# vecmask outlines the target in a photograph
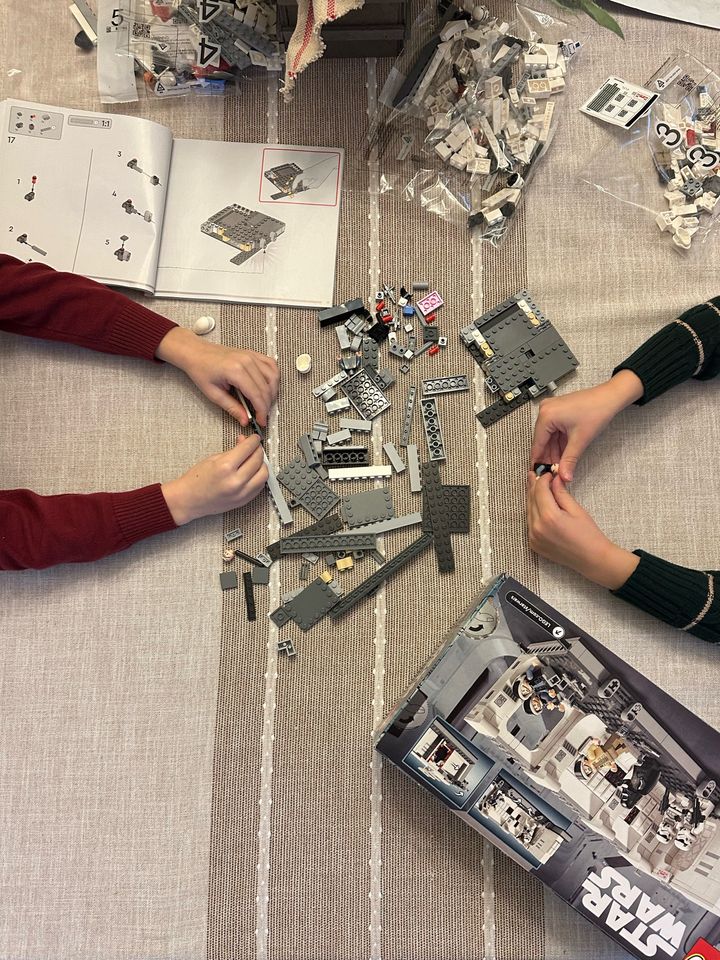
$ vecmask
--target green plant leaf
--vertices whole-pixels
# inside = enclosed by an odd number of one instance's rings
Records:
[[[616,34],[624,40],[624,34],[618,22],[605,10],[596,3],[595,0],[579,0],[580,7],[594,20],[600,25],[610,30]]]

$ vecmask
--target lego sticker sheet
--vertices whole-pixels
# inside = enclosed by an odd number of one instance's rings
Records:
[[[9,99],[0,106],[0,168],[4,173],[0,186],[0,250],[21,260],[43,262],[57,269],[82,274],[102,282],[153,292],[173,137],[167,128],[144,119],[75,110]],[[77,175],[66,176],[71,168]]]
[[[155,294],[163,296],[316,307],[332,304],[344,153],[341,149],[183,140],[175,140]]]

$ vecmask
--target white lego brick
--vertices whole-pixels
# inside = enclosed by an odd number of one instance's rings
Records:
[[[697,206],[693,203],[687,204],[672,206],[670,211],[673,217],[683,217],[695,215],[697,212]]]
[[[542,143],[546,143],[550,135],[550,130],[555,109],[555,103],[549,100],[545,105],[545,110],[538,139]]]
[[[330,434],[329,433],[326,439],[326,443],[331,446],[351,440],[351,434],[349,429],[344,428]]]
[[[550,81],[543,79],[529,79],[526,84],[526,89],[529,96],[538,99],[545,99],[551,96],[553,91]]]
[[[548,57],[546,51],[541,51],[536,53],[526,53],[524,57],[524,61],[527,66],[546,67],[548,66]]]
[[[664,196],[670,206],[679,205],[684,203],[686,198],[684,194],[678,190],[670,189],[666,189],[664,192]]]
[[[484,94],[486,99],[491,100],[501,96],[503,88],[502,79],[498,75],[485,80],[484,87]]]
[[[552,78],[548,80],[550,87],[552,93],[557,93],[562,92],[565,88],[565,81],[561,76],[556,78]]]
[[[490,173],[491,166],[491,162],[489,159],[481,158],[476,158],[476,159],[468,161],[466,165],[466,171],[473,175],[486,175]]]
[[[392,467],[388,465],[376,465],[372,466],[339,468],[331,468],[327,471],[329,480],[344,480],[367,479],[382,478],[392,476]]]
[[[656,222],[661,232],[667,232],[672,230],[672,224],[673,218],[671,213],[668,211],[659,214],[656,218]]]
[[[443,161],[447,162],[453,154],[452,148],[444,141],[440,141],[439,143],[435,145],[435,152],[440,156]]]
[[[447,23],[440,33],[440,37],[442,41],[447,41],[458,36],[467,29],[468,23],[466,20],[454,20]]]
[[[464,157],[463,157],[458,153],[451,155],[448,162],[450,166],[461,171],[466,169],[468,160]]]
[[[555,67],[558,61],[558,57],[562,56],[556,44],[537,43],[535,47],[542,50],[546,56],[548,65],[551,67]]]
[[[499,49],[493,59],[493,63],[497,62],[500,60],[510,52],[510,47],[505,44],[503,44]]]

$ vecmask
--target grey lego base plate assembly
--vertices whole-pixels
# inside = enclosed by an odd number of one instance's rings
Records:
[[[323,517],[338,503],[340,498],[320,479],[315,471],[308,467],[304,460],[298,457],[294,459],[278,473],[277,478],[291,493],[294,499],[314,516],[319,519]]]

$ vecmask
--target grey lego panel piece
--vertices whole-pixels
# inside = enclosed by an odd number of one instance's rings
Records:
[[[370,550],[376,548],[376,538],[374,534],[358,533],[353,531],[324,536],[312,535],[304,537],[297,537],[289,538],[285,541],[280,541],[280,549],[281,555],[312,552],[320,552],[327,553],[339,550]]]
[[[337,604],[342,593],[338,585],[333,580],[329,585],[322,578],[318,577],[282,608],[296,623],[303,631],[307,631],[320,620]]]
[[[466,375],[456,375],[422,380],[423,392],[423,396],[436,396],[442,394],[460,392],[469,390],[469,383]]]
[[[433,541],[433,535],[425,533],[398,554],[376,570],[373,574],[355,588],[330,610],[330,619],[337,619],[366,597],[375,592],[379,586],[411,560],[427,548]]]
[[[330,467],[369,466],[369,452],[367,447],[353,446],[342,446],[324,450],[322,454],[322,462],[324,467]]]
[[[345,442],[351,440],[351,433],[347,428],[343,428],[333,433],[329,433],[325,442],[329,445],[333,445]]]
[[[363,467],[335,468],[330,468],[329,473],[329,480],[335,480],[377,479],[392,476],[392,468],[388,465],[371,465]]]
[[[267,456],[263,451],[263,458],[268,474],[266,484],[272,500],[282,525],[287,525],[293,522],[292,514],[285,498],[283,494],[274,471],[268,460]]]
[[[412,426],[412,421],[417,390],[416,386],[412,385],[408,389],[401,440],[400,445],[404,447],[408,447]]]
[[[367,420],[342,418],[339,420],[340,428],[345,428],[352,431],[369,432],[372,430],[372,422]]]
[[[341,511],[349,527],[354,528],[386,520],[394,516],[394,509],[391,495],[389,489],[382,488],[349,496],[342,499]]]
[[[268,585],[270,578],[270,569],[264,566],[256,565],[252,568],[251,575],[252,583],[258,585]]]
[[[286,488],[290,490],[295,500],[303,506],[314,516],[319,519],[323,517],[339,502],[339,498],[304,462],[301,458],[294,458],[278,475],[278,479]]]
[[[237,573],[234,571],[227,571],[219,574],[221,588],[223,591],[237,588],[238,582]]]
[[[364,418],[371,420],[390,407],[390,402],[386,397],[371,375],[372,368],[363,368],[342,384],[341,388],[346,395],[347,399]]]
[[[450,533],[446,519],[446,512],[442,486],[439,475],[439,465],[435,463],[423,463],[421,468],[423,481],[424,525],[429,522],[434,540],[434,546],[440,573],[451,572],[455,569]]]
[[[477,414],[477,418],[483,427],[487,428],[531,399],[529,392],[524,387],[519,395],[508,402],[503,399],[499,399]]]
[[[395,444],[391,442],[383,443],[383,449],[396,473],[400,474],[405,471],[406,466],[395,446]]]
[[[290,539],[294,536],[305,536],[310,534],[327,535],[338,531],[342,529],[342,520],[338,514],[333,514],[308,525],[296,533],[285,539]],[[280,539],[267,547],[266,551],[272,560],[277,560],[280,556]]]
[[[438,416],[436,399],[432,398],[421,398],[420,404],[430,461],[446,460],[446,456],[442,431]]]
[[[535,333],[529,343],[525,343],[512,352],[496,356],[486,362],[487,372],[497,384],[500,391],[505,393],[510,391],[531,379],[541,391],[547,388],[548,383],[557,380],[577,367],[577,360],[564,342],[560,339],[552,326],[548,325],[546,329]],[[528,357],[526,350],[531,351],[532,357]]]
[[[422,491],[422,483],[420,475],[420,463],[418,449],[417,445],[413,444],[408,444],[406,450],[408,457],[408,468],[410,483],[410,488],[412,493],[417,493]]]
[[[417,512],[397,517],[393,517],[384,521],[369,524],[365,526],[357,528],[354,532],[361,533],[371,533],[377,535],[383,534],[392,531],[421,523],[423,519],[421,512]]]
[[[376,341],[366,336],[362,338],[361,347],[361,361],[363,366],[377,369],[379,356],[379,346]]]

